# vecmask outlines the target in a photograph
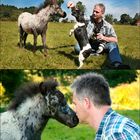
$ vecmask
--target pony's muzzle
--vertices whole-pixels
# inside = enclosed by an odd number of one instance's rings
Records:
[[[68,126],[71,128],[76,126],[77,124],[78,126],[79,121],[78,117],[75,115],[71,118],[72,120],[71,119],[72,123]]]

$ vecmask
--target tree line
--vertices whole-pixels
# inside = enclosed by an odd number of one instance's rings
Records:
[[[26,71],[27,70],[0,70],[0,81],[6,90],[6,91],[5,95],[10,98],[13,98],[14,94],[13,94],[16,89],[21,85],[27,82],[30,82],[31,79],[28,77],[35,75],[37,75],[46,79],[51,79],[49,78],[57,79],[57,80],[60,84],[61,85],[66,86],[70,86],[75,78],[76,77],[79,75],[89,72],[91,72],[91,70],[59,70],[51,69],[53,70],[46,69],[48,70],[28,70],[28,74]],[[122,83],[129,83],[134,82],[137,76],[137,71],[135,70],[113,70],[108,72],[108,70],[94,70],[94,72],[102,74],[106,78],[109,83],[110,87],[114,87]]]
[[[3,21],[17,21],[19,14],[26,11],[27,12],[29,12],[33,14],[35,11],[36,7],[32,6],[33,7],[18,8],[15,6],[5,5],[1,4],[3,5],[0,5],[0,20]],[[114,18],[112,14],[107,14],[106,13],[105,18],[109,23],[114,24],[112,23],[117,24],[132,25],[136,25],[137,21],[140,20],[140,13],[136,13],[134,17],[132,17],[129,15],[124,13],[120,16],[120,20],[119,20],[115,18]],[[78,9],[79,8],[85,12],[86,8],[85,9],[85,5],[81,4],[83,3],[79,1],[77,4]],[[59,21],[59,20],[58,16],[55,16],[49,20],[53,21],[57,21],[55,22]],[[62,22],[69,22],[68,19],[68,18],[64,19],[63,18]],[[61,5],[64,1],[63,0],[59,0],[59,4]]]

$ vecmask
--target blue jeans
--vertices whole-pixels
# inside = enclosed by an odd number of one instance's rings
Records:
[[[105,49],[108,53],[109,61],[110,59],[111,64],[115,62],[123,63],[122,62],[122,61],[119,51],[117,43],[113,42],[109,42],[111,43],[106,43],[105,48]],[[78,44],[76,44],[74,50],[75,48],[75,52],[78,53],[80,52],[80,48]],[[91,47],[94,49],[94,46]]]
[[[109,42],[111,43],[107,43],[105,46],[105,50],[107,50],[110,62],[112,63],[117,62],[122,63],[122,60],[119,52],[118,45],[118,44],[114,42]]]

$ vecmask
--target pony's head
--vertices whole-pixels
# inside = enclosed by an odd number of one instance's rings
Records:
[[[76,126],[79,122],[78,118],[77,118],[76,114],[68,105],[65,98],[64,99],[64,95],[57,89],[55,88],[59,85],[58,84],[57,82],[53,80],[54,81],[49,81],[40,83],[39,87],[41,92],[44,97],[46,103],[47,109],[47,111],[49,115],[49,117],[53,118],[66,125],[70,127],[72,127]]]
[[[65,14],[67,13],[63,11],[60,6],[57,2],[57,0],[50,0],[52,7],[54,10],[54,14],[57,14],[62,17],[65,18],[67,14]]]

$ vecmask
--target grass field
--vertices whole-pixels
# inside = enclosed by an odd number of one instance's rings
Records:
[[[10,69],[76,69],[78,66],[78,56],[74,53],[73,48],[76,42],[76,41],[73,37],[69,37],[69,30],[73,27],[73,23],[49,23],[49,25],[47,35],[47,44],[49,48],[48,51],[48,56],[44,57],[42,53],[42,45],[40,36],[38,39],[37,51],[34,55],[31,50],[32,46],[33,40],[31,35],[28,36],[27,43],[27,47],[23,49],[18,48],[17,44],[19,38],[18,33],[17,22],[2,22],[1,20],[0,25],[0,68],[3,69],[3,68]],[[115,25],[114,27],[116,31],[118,36],[120,52],[124,63],[130,65],[132,69],[139,69],[140,67],[140,58],[139,47],[140,49],[139,42],[140,44],[139,37],[139,30],[140,28],[135,26],[131,26]],[[106,65],[110,64],[108,63],[106,55],[101,55],[99,56],[92,56],[86,60],[84,64],[83,69],[107,69]]]
[[[95,136],[95,131],[93,129],[86,125],[81,124],[74,128],[69,128],[53,120],[50,120],[48,124],[44,130],[42,134],[42,140],[48,140],[46,139],[53,140],[93,140],[93,139]],[[129,118],[133,119],[136,123],[140,124],[140,117],[139,119],[140,112],[138,110],[135,110],[131,111],[118,111],[119,113],[128,117]]]
[[[41,140],[93,140],[94,136],[95,138],[95,132],[96,134],[95,130],[94,130],[87,125],[83,124],[80,124],[74,128],[70,128],[60,123],[55,120],[50,119],[44,130],[42,134]],[[129,118],[134,120],[136,123],[140,125],[140,110],[124,110],[120,111],[116,111],[123,115]],[[4,110],[4,108],[0,108],[0,112],[3,112]]]

